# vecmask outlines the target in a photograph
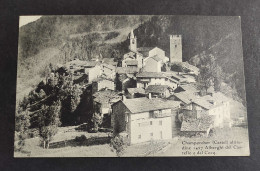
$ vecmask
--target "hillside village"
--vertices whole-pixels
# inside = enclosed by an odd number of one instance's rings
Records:
[[[125,137],[129,140],[129,145],[137,144],[143,142],[147,142],[151,140],[168,140],[180,135],[183,136],[194,136],[199,135],[205,137],[210,136],[212,129],[217,128],[232,127],[232,121],[230,115],[230,103],[229,98],[222,93],[214,90],[213,86],[206,89],[200,87],[197,83],[197,77],[200,73],[200,69],[188,63],[183,61],[182,50],[182,35],[170,35],[169,39],[170,47],[170,55],[166,56],[165,50],[157,47],[138,47],[138,39],[132,30],[129,37],[129,52],[124,54],[121,61],[117,62],[112,58],[100,57],[85,61],[76,58],[64,64],[57,64],[46,79],[41,82],[42,86],[38,86],[36,91],[41,92],[46,91],[46,85],[50,86],[50,93],[39,101],[26,107],[30,115],[36,114],[39,108],[35,107],[53,97],[51,92],[56,92],[55,87],[63,86],[68,86],[71,94],[79,94],[80,99],[74,99],[75,104],[72,110],[81,113],[71,118],[61,119],[62,125],[67,126],[63,120],[67,122],[71,120],[75,121],[74,125],[87,123],[87,132],[98,132],[105,129],[113,133],[114,136],[119,135]]]

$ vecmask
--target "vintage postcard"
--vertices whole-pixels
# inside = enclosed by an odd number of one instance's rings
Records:
[[[15,128],[14,157],[128,157],[179,156],[183,157],[198,156],[250,156],[249,145],[242,43],[241,20],[239,16],[204,16],[138,15],[110,15],[56,16],[20,16],[17,76],[17,97],[15,119]]]

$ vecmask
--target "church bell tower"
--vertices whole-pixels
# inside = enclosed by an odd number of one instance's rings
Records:
[[[130,46],[129,47],[130,51],[132,51],[136,52],[137,50],[137,40],[136,36],[134,36],[133,30],[131,30],[130,37]]]

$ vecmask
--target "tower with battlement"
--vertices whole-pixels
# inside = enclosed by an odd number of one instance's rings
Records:
[[[170,35],[170,57],[169,59],[170,63],[178,62],[182,62],[182,36],[180,35]]]
[[[131,30],[130,39],[130,43],[129,47],[130,51],[138,52],[137,51],[137,40],[136,36],[134,36],[133,30]]]

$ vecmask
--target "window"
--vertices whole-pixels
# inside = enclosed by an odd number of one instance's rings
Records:
[[[151,138],[153,135],[153,133],[150,133]]]
[[[162,131],[160,131],[160,138],[162,139],[163,138]]]
[[[138,135],[138,139],[141,139],[141,135]]]
[[[152,118],[154,117],[154,111],[149,111],[149,117]]]
[[[159,125],[162,125],[162,120],[160,120],[159,123]]]
[[[139,128],[141,125],[141,123],[138,123]]]
[[[175,49],[177,46],[178,45],[175,45]]]
[[[152,121],[150,121],[150,125],[152,125]]]

